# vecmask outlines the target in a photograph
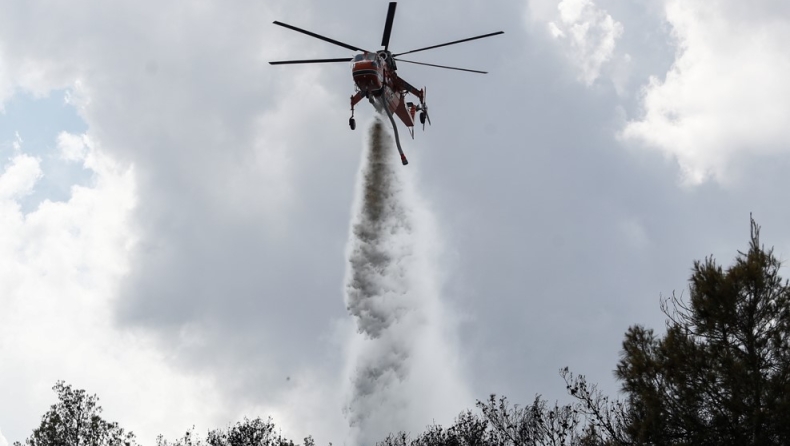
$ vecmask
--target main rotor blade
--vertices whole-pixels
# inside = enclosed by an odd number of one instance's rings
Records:
[[[451,45],[465,42],[493,36],[505,33],[502,30],[497,32],[491,33],[483,35],[473,37],[459,40],[437,45],[430,46],[401,53],[395,54],[392,56],[398,56],[422,51]]]
[[[382,41],[381,45],[384,47],[385,51],[389,49],[388,48],[392,28],[397,2],[390,2],[384,29]]]
[[[327,42],[349,49],[355,51],[368,52],[365,50],[324,36],[323,36],[300,28],[277,21],[274,21],[273,23],[280,26],[296,31]]]
[[[401,59],[393,59],[399,62],[403,62],[415,64],[428,66],[448,69],[457,70],[475,73],[483,74],[487,74],[487,72],[483,71],[468,69],[455,67],[445,66],[433,64],[418,62]]]
[[[272,65],[295,64],[323,63],[348,62],[352,60],[352,58],[347,58],[322,59],[295,60],[278,61],[274,61],[268,62]]]

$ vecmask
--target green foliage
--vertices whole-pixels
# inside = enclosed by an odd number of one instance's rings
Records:
[[[292,440],[284,438],[279,434],[275,432],[275,426],[271,419],[264,421],[260,418],[252,420],[245,418],[243,422],[240,422],[224,431],[220,430],[214,430],[208,433],[207,443],[211,446],[296,446]],[[305,438],[305,445],[314,444],[312,437]]]
[[[209,431],[204,443],[194,431],[194,427],[186,432],[184,436],[173,441],[166,440],[160,435],[157,439],[156,446],[298,446],[291,440],[283,437],[275,431],[275,426],[271,419],[265,421],[260,418],[256,418],[252,420],[246,418],[241,422],[224,430],[218,429]],[[313,438],[309,436],[304,439],[304,446],[316,446]]]
[[[553,407],[549,407],[546,401],[537,396],[531,406],[523,407],[516,405],[510,406],[506,398],[502,397],[497,400],[493,395],[485,403],[478,401],[477,406],[490,427],[486,444],[500,446],[541,445],[546,444],[578,444],[580,432],[579,427],[580,420],[578,412],[572,405],[559,406],[556,402]]]
[[[551,445],[584,446],[604,443],[591,443],[585,426],[586,420],[576,405],[549,405],[538,396],[530,406],[522,407],[510,404],[506,398],[492,395],[486,402],[478,401],[477,406],[479,413],[468,411],[462,412],[448,429],[438,425],[429,426],[426,431],[412,440],[405,433],[391,434],[376,446],[546,446]]]
[[[156,442],[156,446],[205,446],[201,439],[199,435],[194,432],[195,430],[194,425],[192,428],[186,431],[183,437],[179,438],[172,442],[165,439],[161,434],[157,437]]]
[[[58,400],[42,418],[41,424],[25,442],[25,446],[136,446],[135,437],[132,432],[127,433],[114,422],[107,422],[100,417],[102,409],[98,404],[98,397],[94,395],[89,395],[83,390],[75,389],[59,380],[53,388],[58,396]],[[14,444],[21,446],[18,442]]]
[[[595,384],[589,384],[583,375],[575,376],[565,367],[560,373],[566,383],[567,392],[577,401],[573,406],[573,412],[580,414],[584,421],[579,424],[582,432],[577,443],[570,444],[589,445],[630,445],[634,444],[628,430],[632,422],[632,415],[630,406],[625,402],[618,400],[613,401],[599,390]]]
[[[684,445],[790,445],[790,286],[779,277],[780,261],[759,243],[759,228],[753,220],[749,251],[739,253],[733,266],[725,270],[711,258],[695,262],[690,282],[690,303],[675,295],[662,301],[662,309],[668,317],[666,334],[659,338],[652,330],[639,326],[630,327],[623,343],[623,353],[616,372],[630,403],[631,417],[628,432],[638,443]]]

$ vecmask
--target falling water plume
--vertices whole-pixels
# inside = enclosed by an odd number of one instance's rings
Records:
[[[438,259],[440,245],[432,213],[415,190],[411,169],[400,166],[390,136],[377,118],[371,127],[368,142],[360,171],[348,245],[345,293],[346,305],[356,324],[357,334],[351,341],[347,367],[350,380],[345,411],[358,445],[371,445],[383,439],[388,433],[402,430],[413,431],[423,428],[433,420],[449,420],[469,403],[469,393],[461,376],[452,315],[440,298]]]

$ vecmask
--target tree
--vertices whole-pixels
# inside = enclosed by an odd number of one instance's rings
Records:
[[[509,404],[507,398],[491,395],[487,401],[477,401],[478,414],[468,410],[458,415],[452,425],[448,429],[438,425],[429,426],[427,430],[411,441],[405,432],[389,435],[382,441],[376,446],[558,446],[592,446],[604,443],[591,442],[585,423],[590,421],[583,417],[574,405],[560,405],[556,403],[551,407],[538,395],[531,405],[523,407]]]
[[[205,443],[194,431],[194,427],[186,432],[183,437],[171,442],[165,439],[160,435],[156,442],[156,446],[297,446],[293,441],[284,437],[275,431],[276,427],[271,419],[265,421],[258,417],[252,420],[245,417],[244,420],[226,429],[216,429],[209,431]],[[309,436],[304,439],[304,446],[316,446],[313,438]]]
[[[752,219],[749,250],[738,254],[733,265],[725,270],[711,257],[694,263],[690,280],[690,302],[675,294],[662,300],[662,309],[668,318],[666,334],[660,337],[651,330],[638,325],[630,327],[626,334],[621,358],[615,373],[628,397],[630,416],[628,431],[637,444],[676,445],[790,445],[790,285],[779,276],[780,261],[759,243],[759,226]]]
[[[489,430],[484,444],[493,446],[572,445],[580,445],[583,421],[579,416],[579,412],[571,405],[560,406],[557,402],[551,407],[538,395],[530,406],[521,407],[517,405],[511,406],[503,396],[497,399],[492,395],[486,403],[478,401],[477,406],[481,411],[484,419],[489,423]]]
[[[207,442],[210,446],[296,446],[292,440],[282,437],[279,433],[275,433],[275,426],[271,419],[264,421],[260,418],[256,418],[252,420],[245,417],[243,421],[225,430],[214,430],[209,432]],[[304,446],[314,446],[314,440],[309,435],[304,441]]]
[[[117,422],[107,422],[100,417],[102,409],[98,404],[98,396],[86,394],[85,390],[75,389],[59,380],[53,388],[58,396],[58,403],[52,405],[49,411],[44,414],[40,425],[24,443],[28,446],[136,446],[135,437],[132,432],[125,433],[124,429],[120,428]],[[22,446],[17,441],[14,446]]]
[[[195,427],[193,426],[192,428],[186,431],[183,437],[179,438],[172,442],[165,439],[161,434],[157,436],[156,441],[156,446],[204,446],[202,440],[198,434],[195,434]]]
[[[578,437],[577,443],[570,443],[586,446],[611,445],[626,446],[634,445],[634,441],[629,433],[629,427],[632,422],[632,414],[631,407],[625,402],[618,400],[612,400],[598,389],[596,384],[589,384],[584,375],[574,376],[566,367],[559,372],[566,383],[566,389],[571,396],[576,399],[576,403],[571,406],[574,414],[578,414],[584,419],[581,423],[574,417],[582,432]]]

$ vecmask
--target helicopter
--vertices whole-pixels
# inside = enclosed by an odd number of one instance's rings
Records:
[[[355,92],[351,97],[351,116],[348,123],[352,131],[356,128],[354,113],[355,106],[365,97],[379,111],[385,112],[392,125],[397,146],[403,166],[408,164],[400,143],[397,127],[393,115],[397,116],[406,126],[413,139],[415,120],[417,112],[424,131],[426,121],[431,124],[426,103],[426,88],[418,89],[397,74],[397,62],[402,62],[439,68],[482,74],[488,73],[483,71],[418,62],[399,58],[400,56],[503,34],[503,31],[499,31],[398,53],[394,53],[389,50],[390,40],[397,2],[390,2],[386,18],[381,45],[383,49],[376,51],[370,51],[329,38],[279,21],[273,21],[274,24],[333,44],[360,53],[353,57],[341,58],[270,61],[271,65],[329,63],[351,62],[352,74],[355,85]],[[407,94],[412,94],[419,100],[418,104],[406,100]]]

